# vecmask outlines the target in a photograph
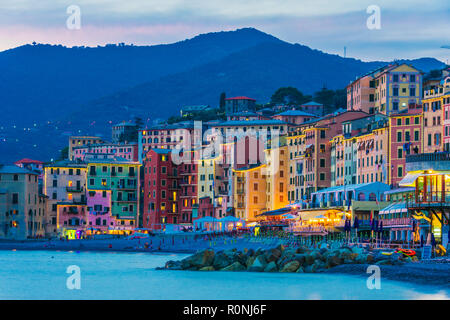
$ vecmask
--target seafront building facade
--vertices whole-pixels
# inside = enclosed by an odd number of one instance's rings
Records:
[[[301,235],[323,234],[342,232],[345,220],[360,221],[359,233],[369,231],[371,222],[382,220],[386,227],[385,234],[393,241],[404,241],[411,237],[413,219],[427,210],[431,224],[428,229],[420,222],[425,236],[431,232],[444,235],[448,221],[444,204],[447,200],[446,181],[449,174],[439,161],[446,163],[450,140],[450,82],[446,77],[422,94],[422,72],[406,64],[392,64],[369,73],[357,79],[347,87],[347,108],[323,116],[323,105],[311,102],[289,110],[285,107],[257,110],[254,99],[243,97],[228,98],[225,103],[230,111],[221,119],[200,123],[189,121],[155,125],[138,130],[134,124],[122,123],[113,129],[113,139],[138,136],[137,142],[104,142],[98,137],[71,137],[69,144],[69,160],[45,164],[43,183],[45,208],[44,234],[75,238],[98,233],[128,234],[136,230],[165,231],[194,226],[195,222],[232,216],[245,225],[267,222],[269,218],[283,220],[283,214],[289,213],[300,219],[290,229]],[[413,167],[424,153],[434,155],[438,160],[426,161],[427,169]]]
[[[39,193],[39,184],[38,179],[39,173],[15,166],[10,166],[0,165],[0,238],[14,240],[23,240],[31,238],[45,237],[45,229],[47,220],[46,211],[46,197]]]

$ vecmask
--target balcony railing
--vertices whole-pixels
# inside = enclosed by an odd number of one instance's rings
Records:
[[[412,219],[410,218],[395,218],[393,219],[383,219],[383,226],[389,227],[402,226],[411,226],[412,224]]]
[[[84,191],[84,187],[79,187],[73,186],[71,187],[66,187],[66,191],[69,192],[73,193],[82,192]]]
[[[437,153],[433,153],[415,154],[406,156],[406,163],[416,162],[433,161],[450,161],[450,153],[446,152],[441,152]]]
[[[429,205],[448,206],[450,206],[450,191],[445,193],[441,191],[431,191],[433,192],[429,192],[418,194],[416,198],[409,199],[406,201],[407,207],[417,207]]]

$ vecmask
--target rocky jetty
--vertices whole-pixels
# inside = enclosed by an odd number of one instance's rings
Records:
[[[379,251],[370,251],[364,248],[358,247],[349,247],[345,246],[333,249],[325,248],[318,249],[303,247],[293,248],[280,245],[274,248],[265,250],[261,249],[244,249],[240,251],[236,249],[216,251],[212,249],[208,249],[200,251],[182,260],[176,261],[168,261],[164,267],[157,269],[180,270],[207,271],[234,271],[308,273],[323,272],[333,267],[345,264],[365,264],[388,265],[398,265],[418,259],[407,257],[400,253],[394,253],[391,255],[384,255]]]

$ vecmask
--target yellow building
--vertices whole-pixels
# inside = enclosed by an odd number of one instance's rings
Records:
[[[422,75],[420,71],[409,65],[405,64],[394,64],[381,69],[381,71],[375,74],[373,82],[375,89],[374,99],[375,101],[375,113],[380,112],[387,115],[405,110],[407,110],[410,104],[421,104],[422,80]]]
[[[266,190],[267,194],[266,201],[266,206],[267,210],[274,210],[282,208],[289,204],[288,195],[289,174],[288,151],[288,147],[286,144],[286,140],[281,137],[279,147],[273,149],[269,148],[265,150],[267,170],[266,177]]]
[[[258,220],[257,216],[267,210],[266,205],[266,164],[256,165],[233,170],[233,186],[234,184],[233,196],[235,212],[235,216],[248,222],[252,222]]]

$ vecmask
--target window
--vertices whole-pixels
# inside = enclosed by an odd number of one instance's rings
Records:
[[[397,133],[397,142],[401,142],[402,140],[402,133],[403,132],[399,131]]]
[[[403,167],[401,166],[398,167],[398,172],[397,173],[398,177],[402,177],[403,175]]]
[[[400,147],[398,150],[398,158],[401,159],[402,157],[402,151],[403,151]]]
[[[415,141],[419,141],[419,132],[417,129],[414,133],[414,137]]]
[[[410,88],[410,92],[409,96],[416,96],[416,89],[414,88]]]
[[[320,160],[320,167],[324,168],[325,166],[325,160],[326,159],[322,158]]]

